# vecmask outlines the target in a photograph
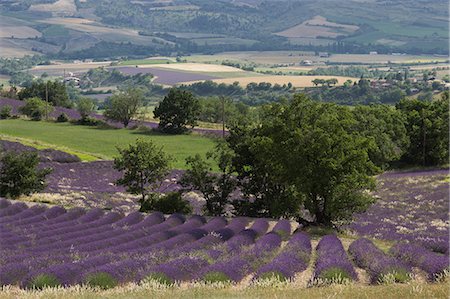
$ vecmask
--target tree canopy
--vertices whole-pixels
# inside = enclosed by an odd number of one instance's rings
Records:
[[[114,168],[120,171],[123,171],[123,177],[117,180],[117,184],[125,186],[128,192],[133,194],[137,194],[141,196],[141,203],[143,205],[153,190],[157,189],[169,171],[171,158],[164,152],[162,148],[155,145],[151,140],[147,141],[140,139],[138,139],[135,144],[131,144],[126,148],[118,148],[119,156],[114,159]]]
[[[182,90],[173,87],[169,92],[154,110],[154,116],[159,119],[159,128],[164,132],[174,134],[182,133],[188,130],[187,126],[193,127],[197,125],[197,121],[199,117],[201,107],[199,101],[191,92]]]
[[[423,101],[416,99],[405,99],[399,102],[396,106],[406,117],[406,124],[407,132],[410,142],[405,154],[403,158],[405,162],[416,165],[429,166],[444,164],[448,163],[449,151],[449,98],[448,91],[443,93],[442,98],[434,101]]]
[[[121,91],[113,95],[110,99],[105,111],[104,115],[107,119],[120,122],[127,128],[133,117],[135,117],[139,109],[142,105],[144,98],[143,92],[137,88],[129,88],[125,91]]]
[[[53,81],[45,81],[47,82],[39,81],[33,81],[30,86],[23,89],[19,91],[18,96],[21,101],[28,98],[37,97],[42,100],[47,101],[51,103],[55,106],[59,106],[64,107],[71,108],[72,104],[67,93],[65,84],[57,80]]]
[[[241,181],[245,182],[242,186],[244,194],[248,197],[255,197],[254,206],[258,207],[257,214],[265,214],[268,210],[271,215],[285,216],[296,214],[303,205],[314,216],[314,222],[328,224],[332,221],[349,218],[353,212],[364,210],[372,201],[364,191],[374,187],[374,180],[372,176],[381,170],[370,160],[369,153],[374,147],[374,143],[354,129],[357,122],[349,108],[332,104],[315,102],[302,95],[296,95],[288,105],[275,104],[265,110],[262,123],[254,127],[239,127],[232,129],[228,142],[235,155],[233,163]]]
[[[49,168],[38,169],[39,157],[37,153],[28,151],[20,153],[10,152],[0,152],[0,196],[5,197],[17,198],[21,195],[28,195],[35,192],[41,191],[46,187],[45,178],[52,170]]]

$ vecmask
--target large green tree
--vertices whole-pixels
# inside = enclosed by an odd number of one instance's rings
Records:
[[[24,152],[20,153],[10,152],[0,152],[0,196],[5,197],[17,198],[22,195],[26,195],[43,190],[46,186],[45,182],[45,178],[52,170],[48,168],[38,169],[39,159],[37,152]]]
[[[121,91],[115,94],[111,97],[107,106],[104,114],[107,119],[120,122],[124,125],[125,129],[129,125],[130,121],[135,117],[143,103],[144,99],[144,95],[141,89],[135,88],[129,88],[125,91]]]
[[[187,157],[186,162],[188,168],[183,175],[179,183],[187,190],[194,190],[202,193],[206,201],[205,211],[207,214],[217,216],[224,215],[226,207],[230,202],[230,197],[233,191],[236,189],[237,183],[236,177],[232,176],[231,160],[233,154],[225,143],[219,142],[216,146],[214,151],[207,154],[207,160],[212,159],[218,166],[221,172],[221,174],[213,173],[209,163],[198,154],[192,157]]]
[[[164,132],[174,134],[182,133],[188,130],[187,126],[193,127],[197,125],[197,120],[198,120],[201,108],[199,101],[191,92],[182,90],[173,87],[169,92],[154,110],[154,116],[159,119],[159,128]]]
[[[365,191],[374,187],[373,177],[379,170],[370,159],[369,153],[375,144],[354,129],[357,122],[349,108],[332,104],[315,102],[302,95],[296,95],[288,105],[274,104],[265,110],[262,123],[248,129],[234,128],[228,140],[231,148],[235,151],[234,166],[244,184],[242,188],[250,199],[253,194],[255,203],[260,199],[264,199],[261,210],[267,210],[272,204],[279,214],[296,213],[302,205],[312,214],[316,223],[329,224],[333,221],[351,217],[352,213],[364,210],[372,201]]]
[[[159,187],[163,180],[170,170],[170,164],[171,158],[164,152],[162,148],[155,145],[151,140],[147,141],[142,139],[138,139],[135,144],[131,144],[126,148],[118,148],[119,156],[114,159],[114,168],[123,172],[122,177],[117,180],[117,184],[125,186],[128,192],[141,196],[141,204],[145,204],[147,199],[151,201],[154,197],[151,196],[152,192]]]
[[[383,168],[387,168],[391,162],[399,160],[405,152],[409,144],[409,140],[405,126],[406,118],[402,112],[389,105],[358,105],[352,111],[353,115],[356,120],[355,126],[355,130],[370,140],[373,144],[368,153],[371,161],[379,167]]]
[[[417,99],[405,99],[399,102],[396,106],[406,117],[406,127],[410,142],[406,152],[403,157],[405,162],[417,165],[430,166],[444,164],[448,163],[449,151],[449,95],[447,90],[441,98],[433,101],[421,101]]]
[[[67,93],[65,84],[56,80],[54,81],[45,81],[47,82],[39,81],[33,81],[31,86],[25,88],[18,92],[18,96],[21,101],[28,98],[37,97],[43,100],[53,104],[53,106],[59,106],[71,108],[72,104]]]

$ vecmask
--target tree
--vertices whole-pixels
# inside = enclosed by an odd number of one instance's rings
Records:
[[[373,145],[368,152],[370,160],[376,165],[381,168],[387,168],[391,162],[398,161],[405,152],[409,145],[409,140],[405,126],[406,122],[405,115],[400,111],[389,105],[358,105],[352,111],[353,115],[356,120],[355,131],[360,133],[371,141]]]
[[[114,168],[123,172],[123,177],[117,180],[117,184],[125,186],[128,192],[141,196],[140,203],[144,204],[148,198],[151,206],[153,200],[152,191],[158,188],[170,169],[170,162],[171,158],[164,152],[162,148],[155,145],[151,140],[147,141],[138,138],[135,144],[131,144],[126,148],[118,148],[119,156],[114,159]]]
[[[325,83],[329,86],[336,85],[338,82],[339,81],[335,78],[332,78],[325,80]]]
[[[410,143],[403,157],[404,162],[416,165],[431,166],[448,163],[449,149],[449,104],[448,91],[445,91],[441,99],[433,101],[421,101],[417,99],[405,99],[400,101],[395,107],[406,116],[406,128]]]
[[[185,126],[191,126],[192,128],[197,125],[197,121],[199,117],[201,107],[197,98],[190,92],[182,90],[173,87],[164,98],[154,110],[154,116],[159,119],[159,128],[164,132],[174,134],[182,133],[188,130]]]
[[[12,110],[12,106],[10,105],[5,105],[0,108],[0,119],[6,119],[11,117]]]
[[[316,86],[318,86],[319,84],[323,84],[321,85],[325,84],[325,80],[324,79],[320,79],[316,78],[317,79],[312,80],[312,83]]]
[[[45,182],[45,178],[52,170],[48,168],[38,169],[39,160],[38,153],[26,151],[21,153],[9,152],[2,152],[0,156],[0,196],[5,197],[17,198],[22,195],[26,195],[43,190],[46,186]]]
[[[251,184],[242,186],[244,193],[256,196],[255,203],[261,198],[267,202],[274,201],[273,205],[285,214],[289,214],[291,208],[296,213],[303,205],[313,215],[315,223],[330,225],[333,221],[350,218],[352,213],[364,210],[373,201],[364,191],[374,187],[373,175],[380,171],[369,158],[369,152],[373,146],[372,142],[355,130],[356,121],[349,108],[332,104],[315,102],[302,95],[296,95],[289,105],[275,104],[266,109],[263,117],[264,121],[251,129],[233,128],[228,141],[235,154],[233,161],[240,180]],[[306,220],[297,213],[297,217],[302,221]],[[280,198],[284,200],[280,203],[275,202]],[[271,188],[264,189],[264,185]]]
[[[56,80],[54,81],[45,81],[47,82],[39,81],[33,81],[31,86],[25,88],[18,92],[18,96],[21,101],[28,98],[37,97],[42,100],[47,101],[53,104],[53,106],[60,106],[64,107],[71,108],[72,104],[69,98],[67,93],[65,84]]]
[[[35,98],[30,98],[25,100],[25,105],[19,108],[19,111],[33,120],[39,121],[40,120],[44,117],[48,118],[49,114],[55,109],[50,104],[44,101],[37,97],[33,97]]]
[[[95,106],[92,100],[89,98],[84,97],[84,98],[79,99],[78,103],[77,104],[77,109],[80,115],[82,120],[85,120],[94,110]]]
[[[143,92],[139,89],[135,88],[130,88],[125,91],[114,94],[110,99],[108,106],[107,106],[104,114],[107,119],[120,122],[127,128],[131,120],[137,113],[139,109],[142,105],[144,98]]]
[[[186,162],[188,168],[181,178],[180,183],[186,190],[195,190],[201,192],[206,201],[205,211],[210,215],[217,216],[224,215],[226,206],[230,203],[230,195],[236,188],[237,184],[237,180],[232,174],[231,161],[232,153],[225,143],[218,143],[215,148],[215,151],[207,154],[207,160],[213,159],[219,167],[221,174],[212,173],[212,169],[207,161],[206,161],[198,154],[192,157],[187,157]]]

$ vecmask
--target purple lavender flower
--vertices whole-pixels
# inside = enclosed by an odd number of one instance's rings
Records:
[[[340,240],[334,235],[325,235],[319,242],[316,248],[317,256],[313,277],[315,279],[321,279],[325,281],[333,280],[337,282],[341,279],[357,279],[357,275],[353,266],[349,260]]]
[[[167,283],[171,283],[183,281],[187,281],[193,279],[198,272],[199,271],[208,265],[207,261],[199,258],[184,257],[150,268],[152,269],[145,274],[144,273],[143,277],[154,278]]]
[[[281,280],[285,280],[293,278],[296,273],[306,270],[309,262],[311,251],[311,242],[309,236],[301,231],[292,236],[290,240],[282,252],[269,263],[260,267],[255,276],[255,279],[270,277],[276,277]]]
[[[429,280],[435,280],[446,270],[450,270],[450,264],[448,255],[441,255],[428,250],[420,245],[414,244],[399,243],[390,248],[390,253],[406,262],[407,263],[412,266],[419,267],[427,273]]]
[[[411,267],[408,266],[395,258],[386,255],[369,240],[364,238],[360,238],[352,243],[349,248],[349,252],[358,266],[367,270],[370,276],[372,283],[377,283],[385,281],[387,275],[391,275],[396,282],[404,282],[410,279]]]

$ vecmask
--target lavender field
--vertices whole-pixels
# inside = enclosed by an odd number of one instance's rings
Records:
[[[347,227],[358,235],[387,240],[402,240],[419,243],[433,250],[443,253],[448,254],[449,250],[449,173],[448,169],[437,170],[406,172],[388,172],[378,177],[378,188],[374,194],[377,199],[376,203],[368,209],[365,213],[355,216],[355,221]]]
[[[140,68],[132,67],[113,67],[127,75],[144,74],[152,74],[155,76],[154,83],[168,85],[174,85],[178,83],[185,82],[203,80],[212,80],[220,77],[198,73],[188,72],[173,70],[169,70],[157,68],[147,67],[138,67]]]
[[[136,212],[127,215],[95,209],[86,210],[81,208],[67,210],[57,206],[50,208],[37,205],[29,207],[24,203],[15,203],[2,199],[0,203],[0,235],[3,241],[0,248],[0,284],[5,285],[16,285],[24,288],[84,284],[106,288],[130,282],[153,280],[168,284],[196,281],[240,283],[245,280],[251,283],[263,279],[291,280],[302,275],[311,276],[307,279],[311,285],[337,279],[355,281],[364,280],[367,272],[371,278],[370,283],[377,283],[392,276],[410,280],[426,272],[426,280],[433,281],[438,280],[448,267],[448,255],[443,255],[417,245],[411,246],[399,243],[388,253],[383,253],[368,239],[360,239],[353,242],[347,252],[338,236],[330,235],[322,237],[318,243],[307,234],[287,220],[281,220],[275,223],[262,219],[235,218],[230,220],[220,217],[206,219],[201,216],[164,215],[158,212],[147,215]]]

